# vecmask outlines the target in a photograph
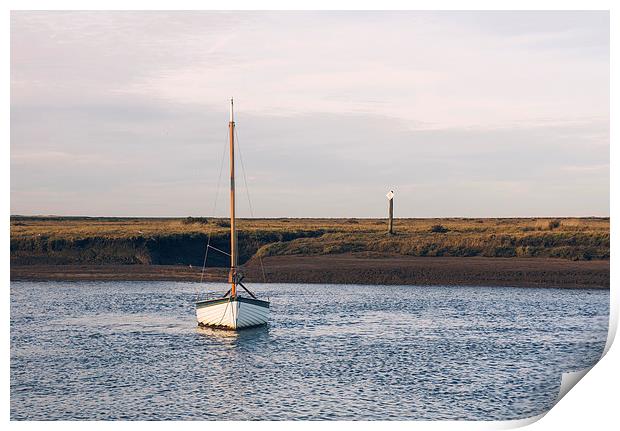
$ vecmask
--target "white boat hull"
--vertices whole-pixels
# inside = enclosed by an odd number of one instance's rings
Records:
[[[260,300],[242,297],[238,297],[232,298],[230,297],[212,300],[200,301],[196,303],[196,312],[197,320],[199,325],[225,329],[230,329],[234,330],[263,325],[267,323],[269,315],[269,302]]]

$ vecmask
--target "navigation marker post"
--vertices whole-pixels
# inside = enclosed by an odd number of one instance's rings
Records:
[[[387,197],[389,202],[389,209],[388,230],[388,234],[392,235],[394,234],[393,229],[393,203],[394,191],[392,190],[386,194]]]

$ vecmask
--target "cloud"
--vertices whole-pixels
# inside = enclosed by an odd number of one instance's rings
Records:
[[[112,215],[209,215],[226,138],[227,101],[232,94],[236,98],[238,128],[257,216],[382,216],[384,189],[394,187],[398,192],[398,210],[402,216],[589,214],[609,214],[609,17],[607,12],[156,12],[12,12],[11,21],[11,206],[17,213],[70,213]],[[55,199],[42,199],[46,192]]]

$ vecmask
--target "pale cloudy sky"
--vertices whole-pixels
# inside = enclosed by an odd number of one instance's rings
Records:
[[[256,217],[376,217],[386,215],[386,191],[394,188],[397,217],[480,216],[609,216],[609,16],[607,12],[17,12],[11,15],[11,213],[22,214],[161,216],[212,215],[222,155],[226,145],[228,98],[235,96],[239,139]],[[217,216],[226,214],[225,173],[220,186]],[[240,216],[249,216],[244,187],[239,187]]]

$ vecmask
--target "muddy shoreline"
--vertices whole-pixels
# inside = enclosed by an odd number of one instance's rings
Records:
[[[609,260],[573,261],[562,259],[540,258],[431,257],[391,256],[361,256],[350,254],[317,256],[274,256],[263,259],[266,282],[290,283],[430,285],[497,286],[576,288],[599,288],[608,289],[610,284]],[[11,265],[11,281],[128,281],[137,280],[200,281],[202,276],[204,282],[225,281],[227,272],[226,268],[209,268],[202,274],[201,268],[182,265]],[[264,281],[259,261],[252,259],[244,268],[247,282]]]

